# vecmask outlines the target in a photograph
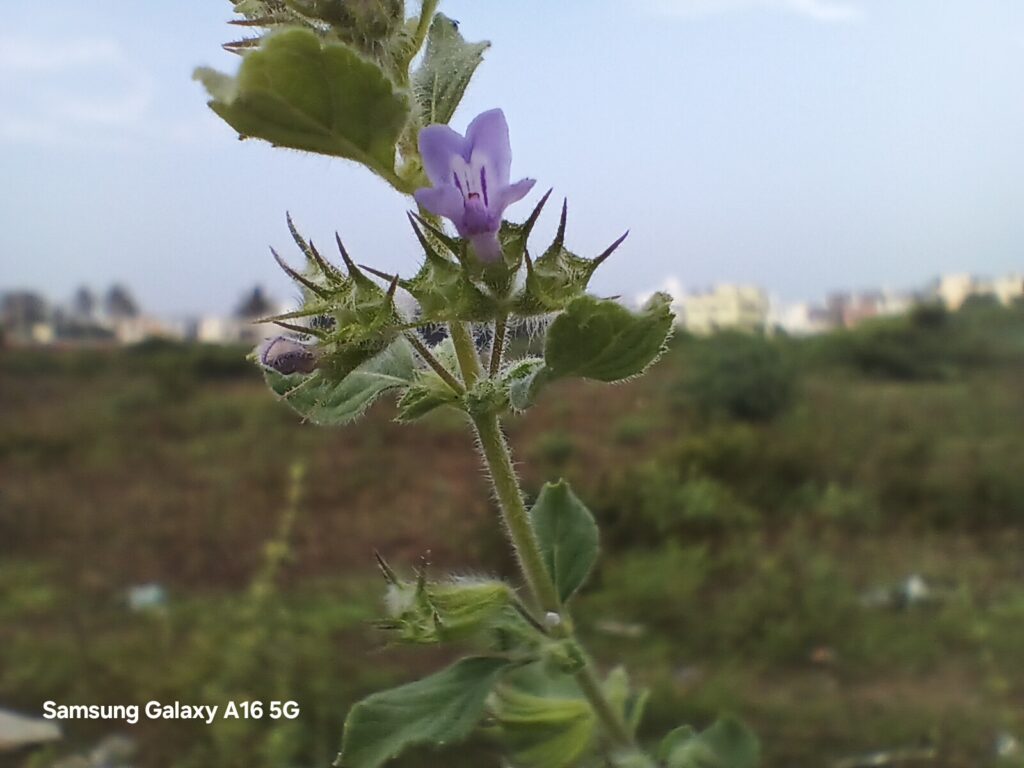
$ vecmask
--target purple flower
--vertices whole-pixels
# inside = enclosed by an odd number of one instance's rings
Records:
[[[427,126],[419,132],[419,146],[425,171],[433,186],[417,190],[414,197],[424,209],[452,221],[460,236],[469,240],[478,258],[486,262],[493,262],[501,258],[501,250],[497,235],[504,211],[509,205],[523,198],[536,182],[532,179],[523,179],[510,185],[511,152],[507,122],[501,109],[493,109],[477,116],[469,125],[464,138],[446,125],[436,124]]]
[[[316,349],[310,345],[306,345],[284,336],[279,336],[264,342],[258,347],[257,352],[260,363],[265,366],[283,375],[289,375],[297,373],[309,374],[316,369],[319,357]]]

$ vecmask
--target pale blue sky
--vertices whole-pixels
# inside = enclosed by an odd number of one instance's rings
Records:
[[[494,42],[453,125],[460,129],[480,110],[501,105],[511,123],[514,175],[538,178],[537,191],[510,213],[521,218],[547,186],[570,198],[569,245],[593,255],[628,227],[633,234],[594,279],[600,293],[630,294],[657,286],[670,274],[692,289],[717,281],[753,281],[786,298],[813,298],[842,287],[915,286],[941,271],[1024,272],[1024,3],[1019,0],[592,0],[446,0],[441,9],[459,21],[466,37]],[[214,311],[234,303],[243,288],[259,281],[283,299],[292,291],[269,257],[268,244],[291,254],[283,212],[290,210],[302,228],[325,246],[337,228],[360,261],[412,273],[418,254],[402,215],[409,202],[354,164],[236,141],[232,130],[214,118],[190,72],[199,63],[233,70],[238,61],[218,48],[232,33],[228,0],[50,0],[5,2],[0,45],[0,288],[31,287],[62,298],[83,282],[102,287],[114,280],[126,281],[147,308],[162,313]],[[538,228],[553,231],[556,204]]]

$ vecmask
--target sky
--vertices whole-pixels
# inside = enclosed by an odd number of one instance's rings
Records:
[[[589,0],[443,0],[441,10],[457,20],[466,39],[493,42],[452,125],[460,131],[479,111],[501,106],[511,126],[514,177],[536,177],[536,190],[508,214],[523,219],[546,188],[569,199],[568,246],[584,255],[596,255],[626,229],[631,236],[593,279],[596,293],[629,295],[659,287],[671,278],[690,291],[721,282],[758,283],[783,300],[816,299],[835,289],[916,287],[941,272],[1024,272],[1024,5],[1020,0]],[[190,77],[197,64],[234,72],[239,62],[219,45],[236,36],[228,0],[47,0],[7,0],[0,37],[0,289],[30,288],[60,300],[82,283],[101,290],[114,281],[127,284],[147,311],[168,315],[227,311],[257,282],[283,301],[295,293],[270,256],[269,245],[300,260],[285,228],[286,210],[315,242],[328,244],[337,229],[358,261],[411,275],[419,261],[416,243],[403,217],[411,202],[354,163],[240,141],[205,105],[205,93]],[[541,218],[533,248],[539,250],[556,225],[557,203]]]

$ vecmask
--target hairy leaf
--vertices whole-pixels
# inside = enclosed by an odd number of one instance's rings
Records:
[[[452,389],[432,368],[427,367],[418,371],[414,383],[404,394],[398,404],[397,421],[408,422],[422,417],[438,408],[455,403],[459,397]],[[458,364],[454,346],[449,336],[431,349],[431,353],[448,371],[457,370]]]
[[[513,408],[518,411],[523,411],[531,405],[534,380],[537,375],[544,367],[544,359],[531,357],[519,361],[510,367],[502,379],[508,388],[509,400]]]
[[[203,83],[212,97],[209,106],[243,136],[264,139],[272,144],[355,160],[384,176],[393,175],[396,142],[411,112],[408,99],[377,66],[343,43],[322,43],[316,33],[303,29],[288,29],[268,36],[259,48],[244,56],[237,76],[233,78],[205,67],[196,70],[194,77]]]
[[[461,660],[444,670],[421,680],[371,695],[354,706],[346,719],[341,752],[336,764],[344,768],[377,768],[412,746],[426,744],[440,745],[460,741],[468,736],[482,717],[486,699],[502,673],[514,663],[508,659],[492,657],[469,657]]]
[[[428,36],[425,56],[420,67],[413,75],[412,88],[421,113],[423,124],[448,123],[459,103],[476,69],[482,61],[483,52],[489,47],[490,42],[467,43],[459,32],[456,22],[438,12],[433,19]]]
[[[598,299],[588,296],[577,298],[553,322],[546,339],[545,358],[548,375],[553,378],[576,376],[606,382],[620,381],[640,374],[660,356],[672,327],[673,315],[670,309],[671,298],[665,294],[656,294],[639,313],[632,312],[615,301]]]
[[[638,312],[633,312],[614,301],[582,296],[574,300],[551,324],[546,338],[543,366],[531,358],[505,376],[510,401],[515,410],[523,410],[531,405],[540,389],[548,383],[561,378],[580,377],[606,382],[621,381],[640,374],[661,355],[672,328],[673,315],[670,309],[670,296],[659,292]]]
[[[598,529],[591,513],[572,491],[567,482],[561,481],[557,483],[547,483],[542,489],[530,513],[531,522],[540,544],[545,563],[559,593],[560,600],[566,601],[581,586],[592,568],[598,553]]]
[[[498,737],[505,749],[512,755],[515,765],[521,768],[567,768],[578,764],[593,742],[595,727],[594,711],[581,696],[540,695],[503,683],[496,691],[494,706]]]
[[[309,375],[295,374],[286,377],[271,370],[264,371],[270,387],[305,418],[319,425],[338,425],[348,423],[361,416],[377,397],[389,390],[409,386],[413,378],[415,367],[410,345],[403,339],[398,339],[382,352],[356,367],[345,375],[338,375],[334,369],[320,369]]]
[[[458,396],[449,388],[441,390],[420,385],[414,385],[408,389],[398,402],[398,410],[397,421],[404,422],[414,421],[426,415],[443,406],[450,404],[456,400]]]

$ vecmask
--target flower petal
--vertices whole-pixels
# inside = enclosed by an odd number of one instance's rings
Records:
[[[502,109],[494,109],[479,114],[469,125],[466,134],[469,155],[464,155],[466,160],[483,161],[487,163],[488,184],[495,190],[508,184],[511,164],[511,151],[508,126]]]
[[[446,185],[430,188],[422,188],[415,191],[414,196],[418,204],[433,214],[447,218],[455,224],[457,229],[461,229],[464,225],[465,211],[465,204],[461,193],[454,187],[450,185]]]
[[[419,133],[418,142],[424,168],[433,186],[449,185],[452,183],[452,157],[458,155],[468,161],[470,148],[467,140],[446,125],[434,124],[425,127]]]
[[[477,235],[470,235],[469,240],[474,253],[479,260],[486,263],[492,263],[496,262],[502,258],[502,250],[496,232],[488,232]]]
[[[499,212],[503,212],[508,206],[520,200],[528,194],[535,184],[535,180],[527,178],[514,183],[502,189],[500,198],[498,202],[498,208]]]

